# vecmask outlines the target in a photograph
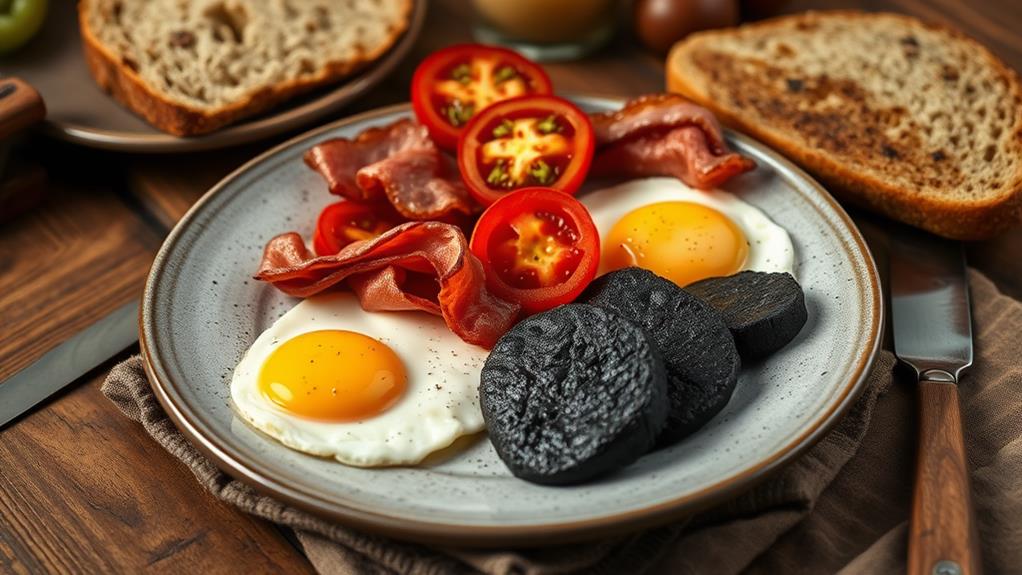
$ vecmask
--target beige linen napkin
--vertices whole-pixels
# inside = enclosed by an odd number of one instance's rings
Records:
[[[894,357],[885,351],[873,369],[866,391],[836,428],[798,459],[740,497],[683,522],[604,541],[532,550],[465,550],[427,547],[364,534],[320,519],[262,495],[219,471],[187,442],[165,416],[151,392],[137,356],[114,367],[102,390],[129,418],[140,422],[153,438],[190,468],[200,482],[215,496],[247,512],[293,528],[313,565],[322,574],[359,573],[470,573],[521,574],[602,573],[891,573],[903,571],[915,444],[914,388],[903,381],[891,386]],[[1022,573],[1022,335],[1022,304],[998,293],[990,281],[977,272],[971,272],[977,363],[961,384],[963,416],[985,567],[988,573]]]

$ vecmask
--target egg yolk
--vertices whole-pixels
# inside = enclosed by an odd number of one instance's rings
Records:
[[[603,244],[602,262],[606,271],[635,266],[649,270],[681,286],[706,278],[734,274],[742,268],[748,255],[748,242],[739,228],[721,212],[697,203],[677,201],[650,204],[633,210],[615,223]]]
[[[371,417],[384,411],[396,402],[405,391],[407,380],[405,369],[399,357],[386,345],[375,339],[359,333],[342,330],[321,330],[303,334],[282,343],[269,355],[259,373],[258,384],[260,391],[275,404],[298,416],[329,421],[353,421]]]

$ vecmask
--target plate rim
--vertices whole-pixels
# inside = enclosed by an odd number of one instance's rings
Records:
[[[55,139],[91,148],[125,152],[158,154],[198,152],[237,146],[258,141],[305,126],[348,104],[380,83],[407,57],[417,41],[425,24],[429,0],[411,0],[411,8],[408,15],[408,25],[397,41],[378,58],[354,75],[345,79],[318,97],[294,107],[287,107],[286,103],[278,106],[279,110],[250,121],[244,120],[208,134],[190,137],[179,137],[164,133],[136,133],[44,119],[39,128],[42,133]]]
[[[253,158],[226,176],[196,201],[170,232],[153,261],[145,286],[139,317],[139,343],[146,375],[157,399],[170,419],[192,444],[224,472],[265,494],[320,517],[369,532],[421,543],[455,545],[463,547],[492,547],[510,544],[520,547],[544,546],[592,539],[659,525],[689,515],[736,496],[757,484],[813,446],[839,422],[863,391],[870,371],[880,351],[886,314],[876,262],[860,231],[845,211],[822,185],[776,151],[745,135],[726,129],[727,137],[756,148],[810,186],[835,213],[848,230],[850,243],[863,257],[869,291],[865,298],[875,312],[867,331],[870,342],[856,359],[851,377],[832,406],[818,416],[798,435],[771,456],[748,469],[691,493],[656,504],[595,518],[541,524],[484,526],[424,521],[353,508],[292,487],[258,470],[257,460],[251,460],[228,445],[218,445],[215,438],[177,392],[158,353],[149,342],[153,335],[150,318],[156,286],[165,270],[165,258],[198,211],[223,189],[254,166],[299,143],[346,125],[410,111],[408,102],[371,110],[343,118],[300,134]],[[568,94],[575,101],[620,105],[625,99],[579,94]]]

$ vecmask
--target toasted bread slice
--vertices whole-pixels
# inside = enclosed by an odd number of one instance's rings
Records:
[[[667,61],[667,87],[711,108],[725,122],[773,146],[815,174],[840,198],[947,237],[982,240],[1018,223],[1022,214],[1022,89],[1018,75],[977,42],[956,31],[895,14],[834,11],[783,17],[730,29],[696,33],[674,46]]]
[[[412,0],[144,0],[79,0],[79,21],[87,63],[98,84],[157,128],[178,136],[203,134],[265,110],[304,91],[335,82],[382,55],[408,26]]]

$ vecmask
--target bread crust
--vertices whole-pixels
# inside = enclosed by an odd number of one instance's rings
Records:
[[[666,83],[668,91],[677,92],[714,111],[723,123],[746,133],[783,153],[817,177],[839,198],[852,205],[869,209],[948,238],[960,240],[978,240],[987,239],[1019,224],[1022,217],[1022,161],[1012,181],[1017,183],[996,196],[970,201],[931,195],[921,195],[867,173],[856,172],[827,152],[804,145],[790,134],[742,116],[740,111],[729,109],[710,98],[706,85],[701,82],[704,74],[691,65],[690,53],[705,42],[733,32],[725,30],[694,34],[673,47],[667,61]],[[923,23],[926,28],[943,30],[958,40],[971,44],[997,73],[1007,79],[1017,93],[1022,92],[1022,84],[1017,73],[1002,62],[978,42],[959,31],[943,25]],[[848,19],[869,19],[878,14],[849,10],[838,10],[775,18],[754,25],[760,30],[767,28],[786,28],[800,20],[824,17],[838,17]],[[895,17],[912,26],[920,25],[919,21],[905,15],[881,13],[884,17]],[[1022,141],[1022,121],[1017,121],[1011,130],[1017,140]]]
[[[209,112],[174,101],[151,89],[138,73],[123,62],[99,40],[89,24],[87,13],[90,0],[79,0],[78,9],[83,49],[87,65],[97,84],[119,102],[139,115],[156,128],[176,136],[194,136],[208,133],[247,117],[258,114],[298,95],[340,80],[382,56],[408,28],[414,0],[404,0],[401,25],[396,27],[389,38],[374,51],[361,53],[357,59],[344,62],[331,62],[316,75],[279,83],[251,93],[244,98],[213,112]]]

